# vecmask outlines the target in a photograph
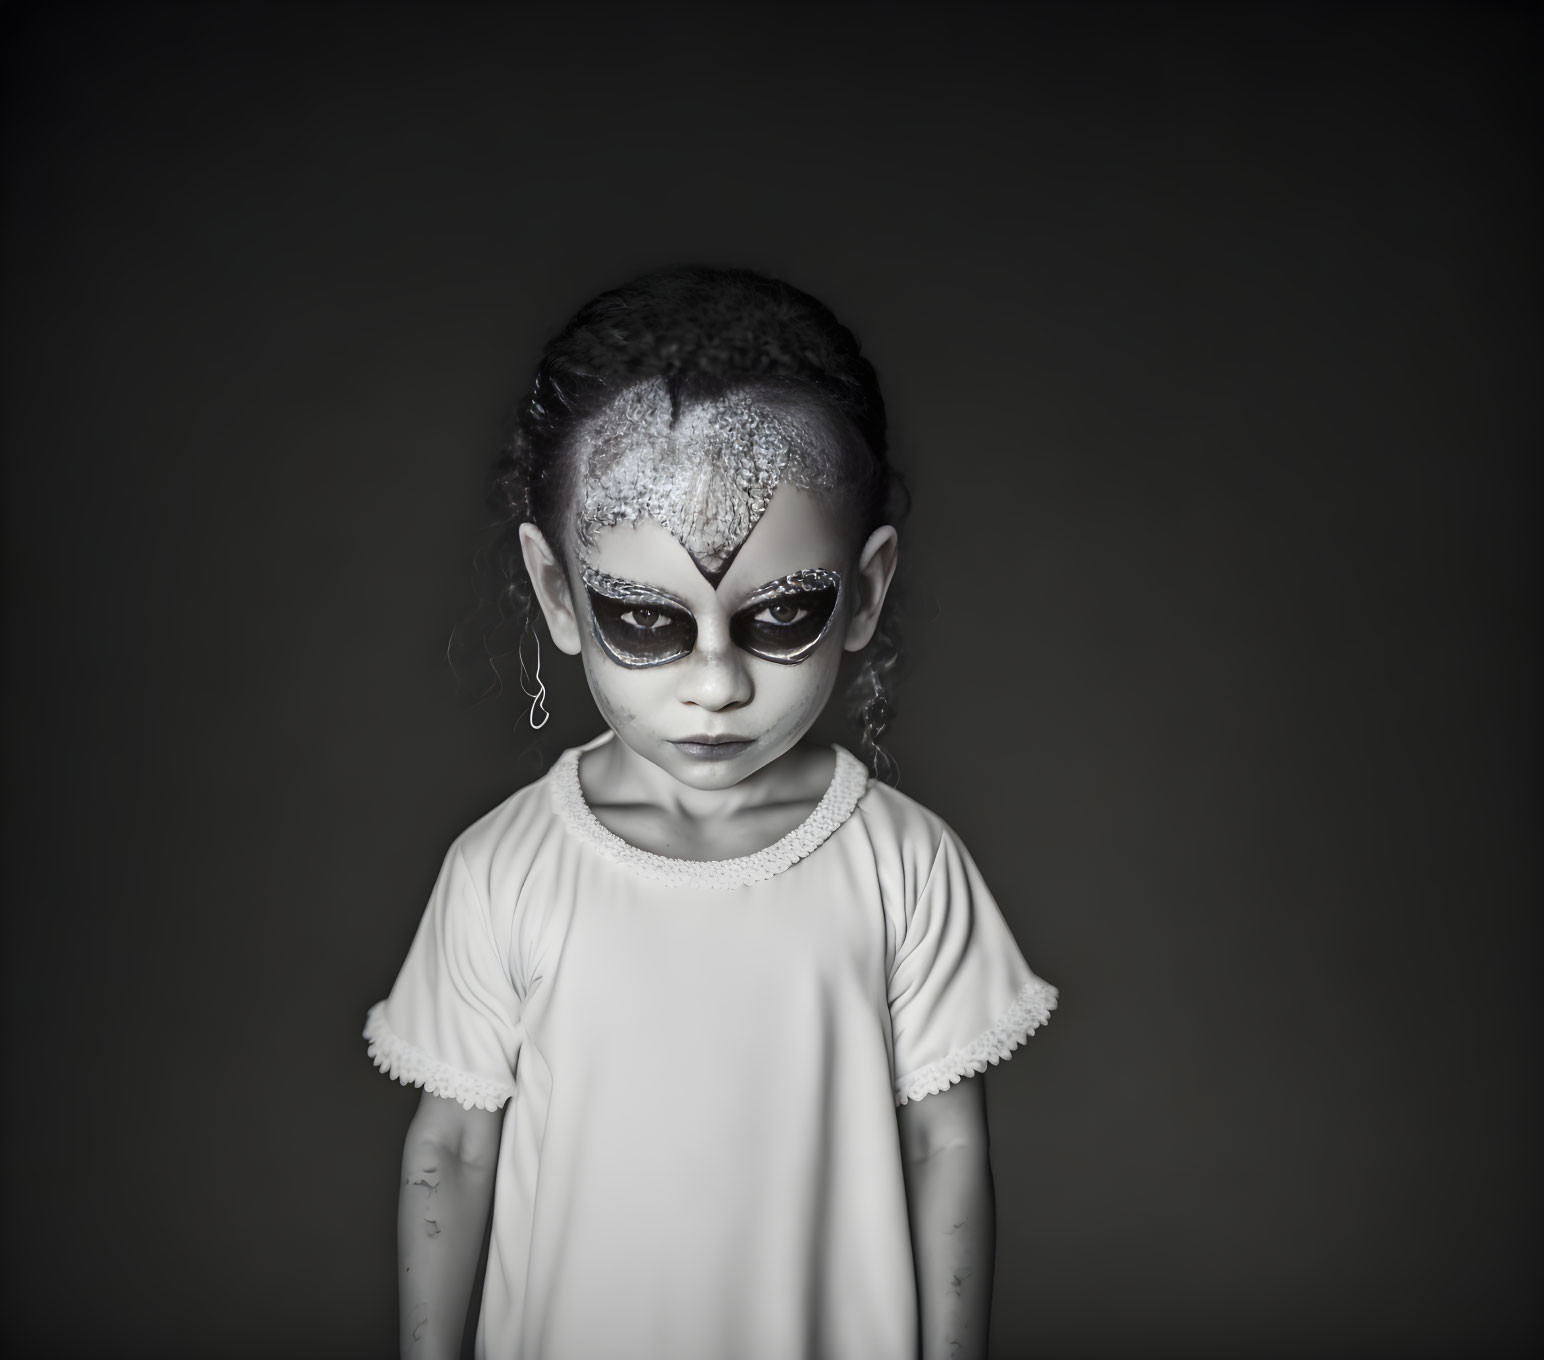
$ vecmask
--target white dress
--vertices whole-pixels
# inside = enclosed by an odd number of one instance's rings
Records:
[[[766,850],[732,860],[672,860],[630,846],[602,826],[585,803],[576,770],[584,747],[565,752],[545,777],[513,795],[455,840],[390,998],[371,1009],[365,1034],[375,1063],[392,1076],[469,1107],[505,1106],[476,1355],[497,1360],[911,1360],[917,1348],[916,1294],[895,1109],[999,1061],[1049,1017],[1057,992],[1029,970],[968,854],[941,819],[882,783],[840,747],[830,787],[808,820]]]

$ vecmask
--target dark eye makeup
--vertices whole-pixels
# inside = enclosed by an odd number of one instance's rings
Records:
[[[581,573],[590,602],[593,635],[612,660],[627,668],[660,666],[688,655],[695,645],[698,626],[685,603],[652,587],[615,578],[586,566]],[[760,585],[730,619],[730,636],[734,644],[754,656],[780,664],[799,664],[811,654],[826,633],[840,597],[841,574],[815,567]]]
[[[797,664],[806,658],[821,641],[833,617],[840,592],[840,574],[823,569],[809,569],[762,585],[730,619],[731,641],[754,656],[782,664]]]
[[[662,665],[688,655],[694,647],[697,633],[695,620],[686,605],[665,593],[584,567],[582,575],[590,603],[593,635],[612,660],[627,668],[642,668]]]

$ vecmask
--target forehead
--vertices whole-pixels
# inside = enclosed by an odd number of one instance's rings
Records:
[[[703,574],[716,584],[768,510],[780,486],[827,494],[837,489],[843,452],[840,434],[816,401],[796,394],[741,388],[676,408],[663,379],[649,379],[627,389],[581,431],[578,449],[577,539],[581,547],[593,545],[599,532],[626,524],[656,523],[681,545]]]
[[[578,556],[585,565],[624,580],[659,588],[690,604],[706,603],[716,595],[727,602],[740,598],[769,581],[817,566],[841,573],[849,547],[843,525],[827,498],[786,483],[775,488],[766,510],[749,534],[720,583],[716,586],[703,575],[692,555],[664,526],[649,518],[623,522],[596,531],[590,543],[579,548]]]

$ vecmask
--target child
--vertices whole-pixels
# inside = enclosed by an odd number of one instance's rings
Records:
[[[851,334],[814,298],[748,271],[684,269],[655,273],[592,301],[547,348],[496,477],[511,608],[537,606],[556,646],[578,656],[608,729],[474,824],[453,843],[400,976],[364,1031],[378,1067],[425,1090],[405,1143],[399,1222],[402,1355],[455,1356],[491,1202],[493,1222],[475,1351],[498,1360],[903,1360],[985,1356],[993,1260],[994,1213],[982,1081],[973,1080],[1046,1021],[1057,993],[1027,968],[971,859],[949,828],[846,752],[802,741],[835,688],[842,651],[860,652],[862,752],[879,774],[894,648],[880,624],[898,553],[879,381]]]

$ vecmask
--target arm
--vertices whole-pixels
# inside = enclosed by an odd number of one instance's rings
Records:
[[[403,1360],[456,1360],[460,1353],[462,1332],[490,1204],[503,1112],[464,1109],[457,1103],[425,1092],[410,1126],[404,1149],[398,1222],[400,1350]]]
[[[922,1360],[986,1360],[995,1249],[995,1202],[989,1158],[984,1076],[962,1080],[948,1090],[900,1106],[898,1115],[919,1300]]]

